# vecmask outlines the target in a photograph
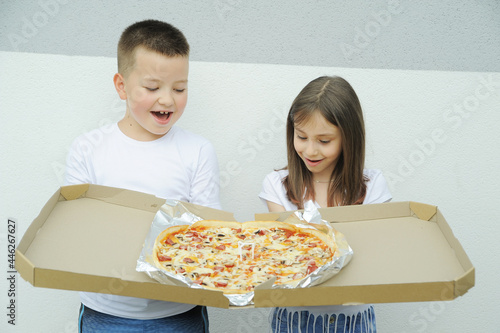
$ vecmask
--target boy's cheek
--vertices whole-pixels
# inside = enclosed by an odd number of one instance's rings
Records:
[[[128,99],[132,102],[136,104],[138,104],[142,102],[147,98],[146,93],[143,89],[137,88],[133,88],[128,97]]]

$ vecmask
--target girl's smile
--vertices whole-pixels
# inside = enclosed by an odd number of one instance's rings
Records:
[[[320,164],[323,160],[324,159],[317,160],[313,160],[306,158],[304,158],[304,160],[308,166],[314,167]]]

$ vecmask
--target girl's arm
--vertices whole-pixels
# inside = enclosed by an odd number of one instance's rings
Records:
[[[285,211],[285,208],[282,206],[273,202],[267,201],[266,201],[268,208],[269,212],[281,212]]]

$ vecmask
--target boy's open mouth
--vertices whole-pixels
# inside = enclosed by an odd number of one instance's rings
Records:
[[[155,119],[161,123],[167,123],[170,118],[172,114],[172,112],[164,111],[151,111],[151,113]]]

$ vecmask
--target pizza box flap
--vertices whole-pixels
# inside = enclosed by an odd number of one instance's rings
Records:
[[[39,287],[106,293],[228,308],[229,302],[219,291],[199,290],[167,284],[161,284],[135,269],[145,238],[155,214],[165,200],[143,193],[96,185],[83,184],[62,187],[51,197],[23,236],[16,251],[16,268],[23,278],[34,286]],[[200,206],[189,204],[203,218],[234,219],[234,214]]]
[[[325,208],[319,208],[321,216],[345,236],[354,253],[352,261],[331,279],[320,285],[311,288],[282,290],[278,289],[256,290],[255,295],[255,306],[305,306],[339,304],[345,305],[379,303],[452,300],[466,293],[475,283],[475,269],[461,245],[454,235],[443,215],[436,206],[414,202],[394,202],[381,204]],[[256,214],[256,220],[284,220],[294,212]]]

